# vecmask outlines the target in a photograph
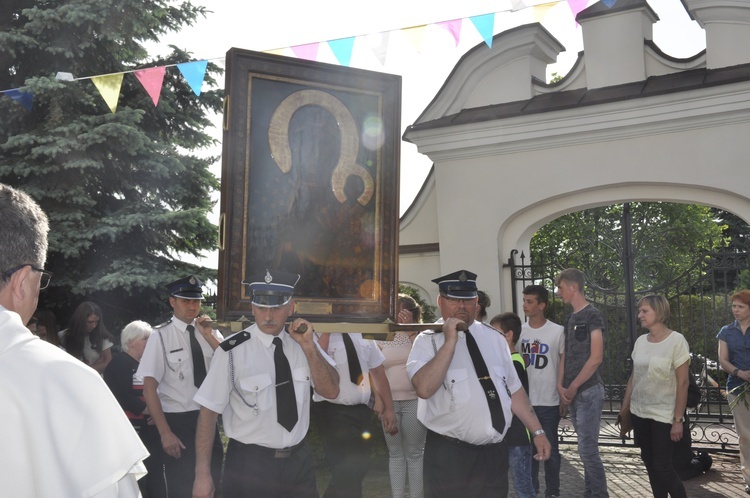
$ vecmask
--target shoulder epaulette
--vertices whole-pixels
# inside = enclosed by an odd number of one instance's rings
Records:
[[[164,327],[170,324],[172,320],[171,318],[164,323],[154,326],[153,329],[159,329]]]
[[[231,336],[225,340],[220,343],[220,347],[225,351],[229,351],[235,347],[241,344],[251,338],[251,333],[247,331],[243,331],[238,333]]]

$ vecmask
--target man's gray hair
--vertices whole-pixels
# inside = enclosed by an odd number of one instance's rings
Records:
[[[121,334],[121,346],[123,351],[127,353],[131,344],[135,341],[144,338],[148,338],[152,332],[152,327],[147,323],[143,321],[137,320],[126,325]]]
[[[47,216],[39,206],[28,194],[4,184],[0,183],[0,273],[0,288],[4,288],[8,280],[4,273],[20,265],[31,264],[42,268],[46,260],[49,225]]]

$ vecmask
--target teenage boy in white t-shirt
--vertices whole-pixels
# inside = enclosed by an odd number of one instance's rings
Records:
[[[550,459],[545,462],[545,498],[551,498],[560,496],[560,457],[557,433],[561,416],[559,396],[557,389],[558,369],[560,358],[564,350],[564,327],[546,319],[544,313],[549,301],[549,291],[540,285],[529,285],[523,291],[523,310],[528,322],[523,324],[520,339],[517,344],[517,350],[524,357],[529,381],[529,398],[543,428],[548,435],[552,447]],[[532,478],[535,490],[538,494],[540,488],[538,476],[539,462],[532,458]]]

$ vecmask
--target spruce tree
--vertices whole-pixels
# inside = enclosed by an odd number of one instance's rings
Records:
[[[203,7],[160,0],[3,0],[0,10],[0,90],[16,89],[33,94],[31,111],[6,95],[0,95],[0,181],[25,191],[38,201],[50,217],[50,245],[46,267],[55,274],[49,288],[41,293],[39,306],[53,308],[63,326],[77,304],[84,300],[94,300],[103,308],[108,326],[113,330],[133,319],[154,320],[166,310],[164,284],[193,272],[204,279],[215,276],[215,271],[184,263],[180,255],[199,255],[216,247],[216,227],[206,218],[213,205],[211,194],[219,188],[219,181],[208,169],[219,158],[200,156],[199,152],[216,141],[206,132],[211,112],[220,112],[222,96],[214,78],[221,70],[209,63],[201,96],[196,95],[175,67],[167,67],[158,107],[131,72],[124,75],[116,112],[112,113],[91,80],[62,81],[55,78],[56,72],[71,72],[76,79],[191,61],[191,55],[173,46],[170,54],[161,57],[148,54],[143,44],[158,41],[163,34],[197,22],[207,14]]]

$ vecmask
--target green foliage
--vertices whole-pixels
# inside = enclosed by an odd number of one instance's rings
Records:
[[[716,223],[710,208],[704,206],[659,202],[644,203],[636,202],[628,204],[632,217],[633,258],[635,271],[633,277],[636,290],[656,287],[660,283],[669,281],[688,270],[694,261],[696,253],[718,249],[724,245],[723,225]],[[594,280],[594,284],[602,289],[621,290],[625,288],[621,263],[625,249],[623,242],[622,228],[625,205],[618,204],[590,209],[565,215],[547,224],[538,231],[531,241],[532,261],[557,259],[562,267],[573,267],[581,269]]]
[[[422,310],[422,321],[425,323],[434,323],[436,320],[436,307],[424,300],[417,289],[403,284],[399,284],[399,293],[411,296],[418,303]]]
[[[51,286],[40,297],[40,305],[54,309],[63,325],[77,303],[89,298],[103,307],[111,330],[133,319],[154,320],[167,306],[162,284],[193,272],[203,279],[216,278],[215,271],[182,262],[180,254],[197,256],[216,247],[217,228],[206,219],[213,205],[210,195],[219,188],[219,181],[208,169],[218,158],[197,156],[195,152],[216,142],[204,129],[211,124],[209,113],[220,112],[222,97],[214,79],[222,70],[209,63],[205,83],[210,89],[197,97],[175,68],[167,68],[160,100],[157,108],[133,74],[125,74],[116,113],[112,114],[93,84],[87,80],[68,82],[53,79],[58,71],[70,72],[77,77],[108,74],[191,61],[190,55],[174,46],[170,55],[151,58],[142,44],[197,21],[206,11],[187,2],[176,5],[166,0],[96,0],[64,1],[4,0],[0,23],[0,89],[20,88],[33,94],[33,109],[29,112],[9,98],[0,98],[0,181],[28,192],[47,211],[51,226],[49,255],[46,267],[55,273]]]

